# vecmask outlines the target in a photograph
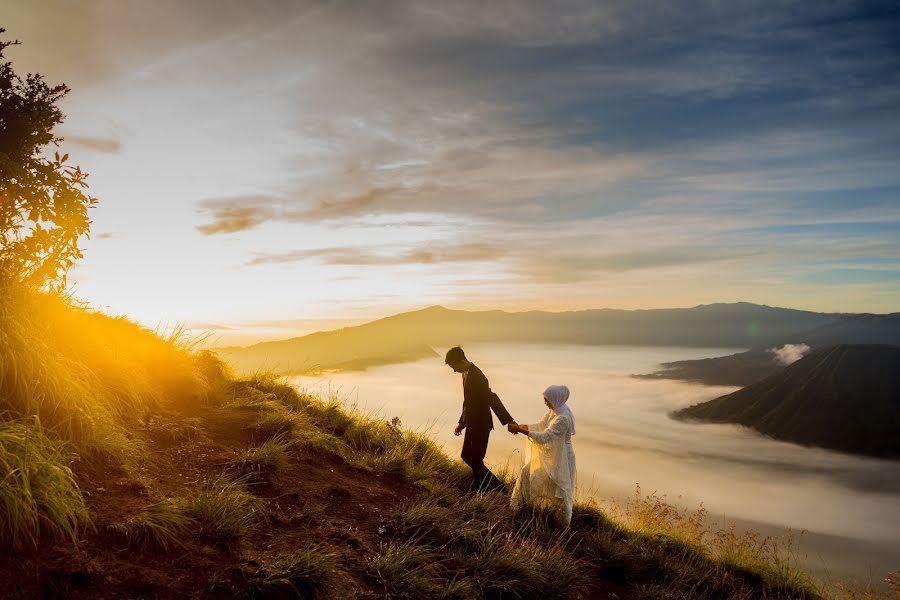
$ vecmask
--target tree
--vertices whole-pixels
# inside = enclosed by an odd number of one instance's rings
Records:
[[[67,164],[68,154],[49,156],[49,145],[57,146],[62,139],[53,134],[53,129],[66,118],[56,104],[70,91],[65,84],[49,87],[40,74],[28,74],[24,79],[18,76],[4,54],[5,49],[20,42],[0,40],[0,279],[16,279],[28,285],[42,288],[61,289],[65,287],[67,273],[76,260],[83,256],[78,242],[89,234],[90,222],[87,211],[96,204],[96,199],[87,195],[86,173],[78,167]]]

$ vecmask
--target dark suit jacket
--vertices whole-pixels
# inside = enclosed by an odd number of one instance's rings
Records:
[[[500,420],[501,424],[506,425],[514,420],[505,408],[497,394],[490,389],[488,379],[478,367],[472,364],[469,369],[464,388],[464,394],[463,411],[458,422],[472,433],[485,433],[493,429],[493,420],[490,412],[492,409]]]

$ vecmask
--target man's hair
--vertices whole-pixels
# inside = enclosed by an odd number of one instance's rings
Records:
[[[461,347],[458,346],[451,348],[447,351],[445,359],[445,364],[458,363],[467,360],[464,352]]]

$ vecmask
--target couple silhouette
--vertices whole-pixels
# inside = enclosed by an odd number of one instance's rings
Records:
[[[492,410],[512,434],[522,433],[527,436],[525,461],[512,492],[510,504],[513,509],[519,509],[526,504],[550,506],[557,510],[562,523],[567,526],[571,520],[576,474],[575,456],[571,439],[575,432],[574,414],[568,405],[569,387],[562,385],[551,385],[543,391],[543,400],[548,412],[538,421],[530,425],[519,425],[509,413],[496,393],[491,390],[487,377],[475,364],[468,360],[462,348],[456,346],[447,352],[445,362],[454,371],[462,375],[464,396],[462,413],[453,434],[458,436],[465,432],[461,455],[462,460],[471,468],[473,475],[471,489],[477,492],[496,490],[506,494],[506,485],[487,468],[484,461],[493,424]]]

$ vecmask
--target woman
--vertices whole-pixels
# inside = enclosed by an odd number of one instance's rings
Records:
[[[543,392],[544,404],[550,409],[539,422],[531,425],[509,425],[511,431],[528,435],[526,460],[511,496],[511,505],[514,510],[521,508],[524,503],[549,505],[559,507],[563,524],[568,525],[571,521],[576,473],[575,457],[571,439],[575,432],[574,416],[567,404],[570,392],[565,385],[552,385]]]

